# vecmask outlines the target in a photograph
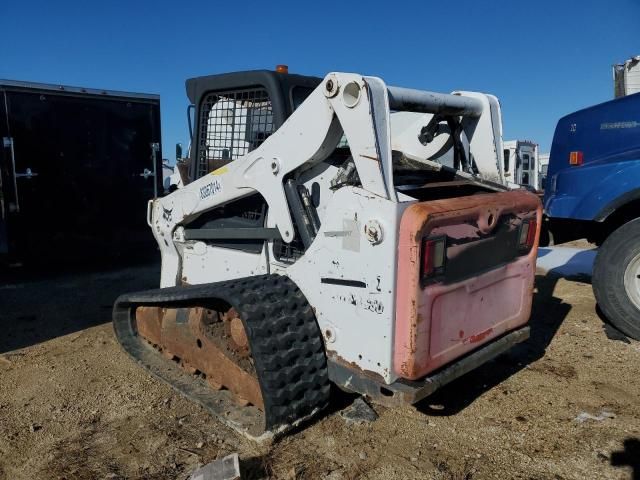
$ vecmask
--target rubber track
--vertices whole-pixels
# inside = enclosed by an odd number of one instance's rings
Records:
[[[128,352],[135,357],[137,348],[130,348],[135,333],[133,322],[136,306],[156,306],[175,308],[202,306],[216,309],[223,308],[223,303],[235,308],[243,322],[249,341],[252,355],[264,402],[265,431],[279,432],[323,409],[328,403],[330,389],[326,357],[322,337],[311,306],[294,282],[287,277],[270,274],[202,285],[166,288],[123,295],[116,302],[114,309],[114,325],[119,341]],[[173,384],[176,389],[191,399],[188,387]],[[192,398],[202,404],[207,404],[199,399]]]

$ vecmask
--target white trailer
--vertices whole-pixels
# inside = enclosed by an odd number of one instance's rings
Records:
[[[627,59],[624,63],[618,64],[614,64],[612,68],[614,83],[614,96],[617,98],[640,92],[640,55]]]
[[[517,185],[528,186],[537,190],[539,189],[539,177],[538,144],[528,140],[512,140],[510,141],[505,141],[503,146],[504,176],[505,180],[508,185]]]

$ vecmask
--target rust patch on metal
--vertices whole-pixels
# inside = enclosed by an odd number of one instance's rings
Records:
[[[365,155],[360,154],[359,156],[365,158],[379,162],[379,159],[377,157]]]
[[[327,350],[327,357],[333,361],[353,371],[357,374],[368,378],[373,380],[377,382],[386,383],[382,375],[376,372],[371,371],[360,368],[354,361],[349,362],[349,361],[343,358],[334,351],[330,350]]]
[[[164,312],[163,308],[153,307],[146,307],[138,307],[136,311],[136,322],[138,333],[154,346],[161,344],[161,335],[162,319]]]
[[[248,340],[244,328],[240,319],[239,318],[235,318],[230,321],[230,327],[231,337],[238,347],[244,348],[248,348]]]
[[[251,365],[248,339],[241,320],[235,311],[222,313],[198,307],[187,309],[166,309],[154,307],[139,307],[136,312],[136,322],[138,333],[169,359],[176,361],[190,374],[204,374],[208,383],[215,390],[226,388],[233,392],[239,405],[252,404],[264,411],[264,403],[257,377],[252,369],[246,367]],[[231,332],[227,336],[222,332]],[[245,368],[238,363],[244,363]],[[215,338],[211,333],[216,332]]]
[[[426,232],[430,232],[436,224],[440,227],[455,226],[460,229],[464,227],[461,223],[468,225],[468,229],[459,236],[477,237],[484,227],[488,227],[488,220],[490,215],[496,218],[508,213],[521,216],[537,210],[541,207],[539,198],[530,192],[524,191],[508,191],[510,192],[495,193],[443,199],[426,202],[418,202],[410,206],[405,214],[417,219],[424,219],[422,228],[415,230],[415,240],[419,243]]]
[[[490,328],[476,335],[473,335],[468,338],[468,342],[471,343],[477,343],[482,341],[493,332],[493,328]]]

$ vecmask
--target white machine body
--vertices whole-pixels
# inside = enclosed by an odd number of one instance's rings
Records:
[[[453,164],[451,137],[446,125],[440,123],[428,144],[419,142],[420,131],[441,110],[451,109],[451,102],[457,102],[462,128],[461,147],[470,161],[469,173],[459,172],[462,179],[483,178],[501,183],[505,176],[522,183],[524,173],[514,169],[504,169],[500,107],[494,96],[471,92],[453,92],[441,106],[426,92],[389,87],[379,78],[331,72],[282,125],[257,148],[184,186],[169,195],[150,202],[147,219],[160,248],[162,259],[161,287],[207,283],[267,273],[281,273],[294,280],[313,307],[328,350],[346,362],[373,373],[389,384],[399,378],[393,368],[393,342],[396,305],[398,238],[399,224],[403,211],[418,200],[406,194],[393,181],[394,160],[399,154],[435,170]],[[260,251],[252,252],[215,247],[196,239],[190,239],[184,225],[208,211],[257,194],[261,195],[268,206],[265,229],[269,237]],[[297,234],[283,183],[294,172],[299,184],[318,193],[317,212],[321,225],[313,241],[300,258],[284,260],[277,250],[291,244]],[[360,181],[358,185],[334,186],[344,167],[326,161],[341,140],[347,142]],[[518,155],[537,155],[537,145],[519,144]],[[246,148],[244,130],[232,143],[232,148]],[[228,144],[228,139],[212,139],[209,148],[219,149]],[[228,102],[229,123],[235,110],[246,107]],[[529,181],[534,183],[537,175],[531,171]],[[226,121],[212,118],[210,122]]]

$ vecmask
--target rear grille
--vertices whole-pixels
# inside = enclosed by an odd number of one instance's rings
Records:
[[[246,154],[260,146],[274,131],[273,115],[271,102],[266,89],[258,88],[215,92],[208,94],[202,102],[200,112],[200,125],[196,179]]]
[[[524,215],[509,214],[501,215],[492,231],[484,234],[478,227],[477,222],[468,222],[435,228],[430,232],[431,236],[443,235],[447,237],[446,268],[443,275],[437,279],[445,284],[455,283],[481,274],[500,267],[513,261],[520,255],[528,253],[530,249],[525,252],[519,251],[519,243],[520,229]]]

